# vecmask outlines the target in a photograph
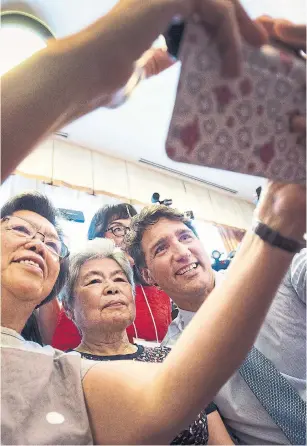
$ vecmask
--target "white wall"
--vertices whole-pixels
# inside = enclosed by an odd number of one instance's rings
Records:
[[[18,167],[16,172],[23,175],[42,180],[55,185],[67,186],[99,196],[104,195],[137,204],[144,205],[150,204],[151,197],[154,192],[159,192],[162,199],[172,198],[174,206],[184,210],[193,210],[196,220],[209,221],[239,228],[246,229],[250,226],[254,206],[248,202],[195,183],[182,180],[164,173],[147,168],[140,164],[136,164],[93,151],[55,139],[48,139],[38,146]]]

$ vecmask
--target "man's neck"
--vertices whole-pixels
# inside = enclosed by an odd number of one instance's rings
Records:
[[[204,288],[198,292],[193,293],[193,297],[189,295],[183,298],[183,296],[182,296],[171,298],[176,304],[180,310],[188,311],[193,313],[197,312],[204,302],[215,286],[215,277],[213,273],[212,276],[212,282],[209,286]]]
[[[16,331],[17,333],[21,333],[27,321],[34,310],[36,305],[32,302],[22,301],[9,291],[2,287],[1,292],[1,325],[4,327],[9,328]]]
[[[92,332],[83,334],[81,344],[75,349],[80,352],[89,353],[95,355],[106,356],[110,356],[126,354],[133,353],[136,351],[136,347],[130,343],[125,329],[118,333],[104,333],[100,332],[98,333]]]

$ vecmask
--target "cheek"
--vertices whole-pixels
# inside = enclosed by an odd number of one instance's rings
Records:
[[[154,282],[161,286],[170,280],[171,280],[172,275],[170,269],[170,264],[169,260],[167,256],[163,256],[159,258],[156,258],[149,269],[151,273],[151,276]]]
[[[108,231],[105,235],[106,240],[107,239],[110,239],[114,241],[116,240],[116,238],[113,233],[109,232]]]
[[[75,297],[74,308],[74,317],[76,324],[81,323],[83,326],[82,322],[91,320],[92,318],[91,313],[99,311],[100,305],[100,298],[92,293],[81,292]]]
[[[56,282],[58,278],[60,270],[60,264],[57,262],[52,261],[48,262],[48,277],[46,282],[45,282],[48,287],[52,289]]]
[[[1,241],[1,271],[5,270],[8,266],[13,255],[16,250],[18,249],[19,245],[15,243],[10,242],[6,236],[5,238],[2,234]]]

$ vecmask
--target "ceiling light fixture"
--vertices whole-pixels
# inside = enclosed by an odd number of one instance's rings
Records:
[[[54,37],[49,28],[41,21],[35,17],[23,12],[13,11],[6,11],[1,13],[0,46],[0,77],[2,75],[31,56],[36,52],[46,47],[47,40]]]

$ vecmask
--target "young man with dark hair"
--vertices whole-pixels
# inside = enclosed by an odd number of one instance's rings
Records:
[[[140,266],[144,277],[150,283],[157,283],[179,307],[179,314],[170,326],[162,345],[173,346],[212,290],[218,286],[223,287],[223,275],[212,270],[210,260],[201,242],[196,236],[190,221],[179,211],[163,206],[154,205],[143,209],[139,215],[134,217],[128,239],[128,250],[130,254]],[[269,359],[278,371],[296,391],[298,403],[291,402],[291,420],[293,427],[300,418],[299,412],[304,405],[306,384],[306,249],[302,249],[294,258],[279,289],[254,345],[253,354],[259,352]],[[288,438],[271,417],[270,409],[266,411],[254,393],[253,386],[259,384],[256,380],[250,385],[246,383],[240,368],[224,386],[214,400],[232,434],[243,444],[289,444]],[[275,395],[270,382],[265,395],[277,406],[277,420],[289,417],[287,401],[288,394],[284,395],[283,391],[277,385]],[[248,362],[248,374],[260,373],[260,384],[265,388],[262,374],[266,367],[259,368],[259,362],[254,355]],[[286,400],[278,407],[278,393]],[[299,433],[303,439],[304,435],[303,429]],[[229,350],[229,358],[234,354]],[[254,261],[251,254],[250,263]],[[229,318],[236,316],[230,313]]]

